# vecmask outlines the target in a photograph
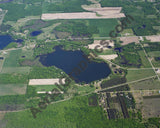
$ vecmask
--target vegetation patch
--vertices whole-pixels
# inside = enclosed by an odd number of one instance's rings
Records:
[[[153,70],[154,69],[147,69],[143,70],[139,69],[140,70],[128,70],[127,77],[126,75],[127,81],[127,82],[132,81],[134,81],[142,79],[149,77],[156,75],[155,74]]]

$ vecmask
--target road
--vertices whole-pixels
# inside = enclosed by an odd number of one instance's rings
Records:
[[[141,46],[145,54],[145,55],[150,63],[150,64],[152,67],[152,68],[156,75],[159,81],[160,81],[160,78],[158,74],[155,70],[155,68],[152,63],[150,59],[149,59],[147,54],[145,50],[143,45],[140,43]]]

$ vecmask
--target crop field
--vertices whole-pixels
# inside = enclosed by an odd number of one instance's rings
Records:
[[[18,60],[20,56],[21,52],[21,49],[17,50],[14,50],[10,51],[8,55],[5,60],[3,67],[19,67]]]
[[[153,52],[150,52],[147,54],[151,57],[159,57],[160,55],[160,51],[151,51]]]
[[[139,41],[138,37],[120,37],[120,41],[122,41],[124,42],[120,44],[123,45],[125,45],[135,42],[135,44],[139,43]]]
[[[147,97],[143,98],[143,111],[142,109],[143,113],[142,111],[144,117],[148,118],[153,117],[159,117],[160,115],[160,106],[159,108],[160,104],[160,97],[152,97],[154,98],[150,97]]]
[[[90,20],[87,21],[89,21],[89,25],[92,26],[94,26],[98,28],[99,32],[99,36],[102,37],[109,37],[110,30],[111,31],[112,31],[118,23],[117,19],[94,19]]]
[[[22,51],[23,50],[19,49],[17,50],[13,50],[9,52],[5,59],[2,70],[2,73],[29,73],[30,69],[30,67],[20,67],[19,62],[19,58],[20,60],[21,55],[25,55],[24,54],[24,53],[22,54]],[[27,55],[29,54],[33,54],[31,52],[27,52],[29,53],[26,55],[25,53],[26,56],[30,56],[31,55]]]
[[[126,77],[128,82],[131,81],[142,79],[148,77],[156,75],[155,74],[153,70],[154,69],[146,69],[144,70],[138,69],[136,70],[128,70],[128,72],[127,77]]]
[[[145,55],[144,51],[138,51],[139,56],[140,55],[142,63],[142,67],[147,68],[151,68],[151,65],[148,60],[146,56]]]
[[[4,67],[1,72],[2,73],[18,73],[22,74],[25,73],[29,73],[29,72],[31,68],[29,67]]]
[[[78,12],[80,13],[76,12],[78,13],[46,13],[42,14],[41,19],[44,20],[49,20],[64,19],[106,19],[117,18],[121,18],[126,16],[122,13],[116,14],[113,13],[112,15],[112,13],[108,15],[97,16],[97,14],[93,12]]]
[[[58,77],[56,80],[56,78],[54,79],[30,79],[29,81],[29,85],[53,85],[57,83],[58,84],[60,84],[59,81]],[[65,81],[66,80],[62,79],[62,82],[65,83]]]
[[[141,81],[130,84],[129,84],[132,90],[147,90],[154,89],[152,90],[156,89],[160,89],[160,85],[159,87],[160,83],[160,81],[158,79],[154,79],[152,78],[150,79]]]
[[[27,85],[25,84],[0,84],[0,96],[9,95],[10,95],[25,94],[26,93],[26,89]]]
[[[159,42],[160,40],[160,35],[156,35],[154,36],[146,36],[146,39],[152,42]]]

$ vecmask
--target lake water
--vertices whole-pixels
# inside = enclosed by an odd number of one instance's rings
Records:
[[[37,36],[43,32],[41,31],[34,31],[29,34],[32,36]]]
[[[111,72],[110,68],[109,67],[106,63],[99,63],[92,61],[87,61],[83,55],[85,54],[81,51],[66,51],[62,49],[58,46],[59,47],[55,47],[55,52],[45,55],[41,55],[40,57],[40,61],[43,65],[48,67],[49,66],[53,66],[53,65],[61,69],[68,74],[73,71],[73,70],[75,67],[79,69],[82,72],[78,75],[75,75],[75,73],[73,73],[73,76],[76,82],[83,82],[88,83],[93,81],[103,79],[101,78],[106,78]],[[81,61],[83,61],[87,62],[87,68],[84,68],[84,70],[80,69],[80,67],[77,65],[79,65]]]
[[[9,43],[14,42],[14,41],[10,35],[0,35],[0,49],[2,49],[8,45]]]
[[[12,0],[2,0],[4,1],[0,1],[0,3],[6,3],[14,1]]]

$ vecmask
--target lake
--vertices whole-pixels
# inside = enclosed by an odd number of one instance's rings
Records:
[[[78,82],[82,82],[89,83],[96,80],[101,80],[99,79],[105,78],[110,75],[111,71],[108,65],[109,64],[103,63],[99,63],[92,61],[87,61],[84,56],[84,53],[81,51],[67,51],[63,50],[60,46],[56,47],[55,46],[55,51],[46,55],[41,55],[40,57],[40,61],[43,65],[48,67],[53,65],[61,69],[68,74],[73,71],[74,68],[78,68],[80,69],[78,65],[79,65],[81,61],[83,61],[87,62],[87,69],[86,67],[83,71],[82,68],[80,71],[82,72],[78,75],[75,75],[75,73],[73,73],[74,80],[78,83]]]
[[[2,49],[6,47],[9,43],[14,42],[14,41],[10,35],[0,35],[0,49]]]
[[[41,31],[34,31],[29,34],[32,36],[37,36],[43,32]]]
[[[0,3],[6,3],[14,1],[12,0],[4,0],[0,1]]]

